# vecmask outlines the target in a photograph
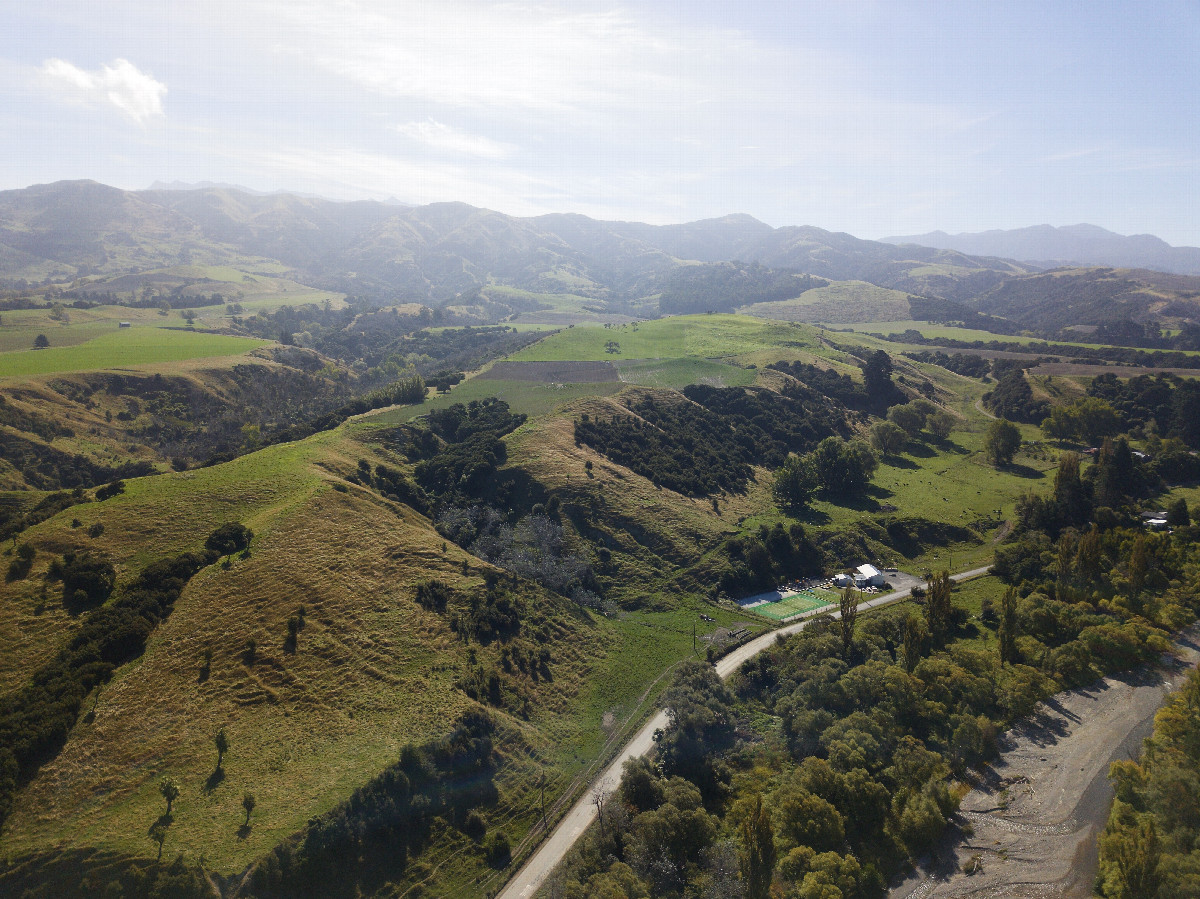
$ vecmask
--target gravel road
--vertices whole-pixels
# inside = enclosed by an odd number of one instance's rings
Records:
[[[506,885],[499,895],[499,899],[527,899],[535,895],[544,880],[562,860],[577,839],[596,818],[596,809],[591,799],[596,790],[611,791],[619,784],[624,763],[631,758],[648,754],[653,747],[653,732],[668,725],[667,713],[659,710],[622,749],[614,760],[589,786],[584,794],[548,836],[529,860]],[[746,661],[774,643],[779,636],[796,633],[805,628],[811,619],[826,610],[821,609],[808,613],[801,618],[760,636],[738,647],[718,661],[715,667],[721,679],[727,678]],[[860,602],[859,609],[864,610],[908,599],[910,590],[902,590],[868,601]],[[955,582],[983,575],[989,570],[987,566],[953,575]]]
[[[959,823],[970,827],[951,830],[933,860],[891,890],[890,899],[949,897],[1032,899],[1091,896],[1097,866],[1097,838],[1106,821],[1113,791],[1106,774],[1111,761],[1139,755],[1142,739],[1152,731],[1154,715],[1170,691],[1182,685],[1188,668],[1200,662],[1200,625],[1185,632],[1175,644],[1175,655],[1161,666],[1103,679],[1088,687],[1061,693],[1044,703],[1039,712],[1003,737],[1001,758],[988,769],[982,783],[962,800]],[[982,868],[972,876],[963,873],[974,858]]]

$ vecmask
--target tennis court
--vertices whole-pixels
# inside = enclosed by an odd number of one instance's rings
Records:
[[[782,620],[795,615],[828,606],[837,604],[839,598],[837,594],[827,591],[816,589],[810,589],[798,593],[775,602],[764,603],[753,607],[755,613],[777,620]]]

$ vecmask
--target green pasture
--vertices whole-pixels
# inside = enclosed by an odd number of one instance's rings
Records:
[[[580,327],[563,330],[510,356],[515,360],[540,361],[562,361],[566,360],[605,361],[694,358],[707,359],[723,358],[767,348],[796,346],[815,347],[816,343],[811,331],[786,323],[773,322],[742,315],[696,315],[676,317],[602,327]],[[615,352],[610,352],[607,345],[611,341],[618,345]]]
[[[39,350],[31,349],[0,353],[0,377],[24,376],[120,368],[139,365],[179,362],[191,359],[240,355],[270,342],[262,340],[152,327],[138,327],[107,332],[74,346],[55,346],[52,336],[50,348]]]
[[[456,403],[466,403],[491,397],[498,397],[506,401],[514,411],[533,417],[546,414],[567,403],[584,396],[607,396],[618,392],[626,386],[620,382],[548,384],[526,381],[495,380],[474,378],[462,382],[448,393],[433,395],[423,404],[397,408],[369,416],[369,422],[384,425],[396,425],[425,414],[434,409],[442,409]]]
[[[746,386],[754,383],[756,370],[703,359],[669,359],[665,360],[631,360],[616,363],[622,382],[643,386],[674,389],[679,390],[690,384],[706,384],[719,387]]]
[[[742,308],[743,313],[769,319],[791,321],[855,322],[878,317],[882,311],[904,316],[911,312],[907,292],[878,287],[863,281],[833,282],[828,286],[807,291],[797,298],[779,301],[756,303]]]

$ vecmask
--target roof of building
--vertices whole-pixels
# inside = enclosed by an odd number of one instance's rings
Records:
[[[864,564],[857,567],[858,574],[864,577],[871,578],[878,576],[882,573],[872,565],[868,564]]]

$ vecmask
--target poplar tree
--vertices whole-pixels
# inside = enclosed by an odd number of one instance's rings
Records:
[[[769,893],[776,862],[776,852],[772,825],[769,814],[763,807],[761,794],[756,794],[754,807],[742,825],[742,842],[741,865],[743,879],[746,885],[746,899],[766,899]]]

